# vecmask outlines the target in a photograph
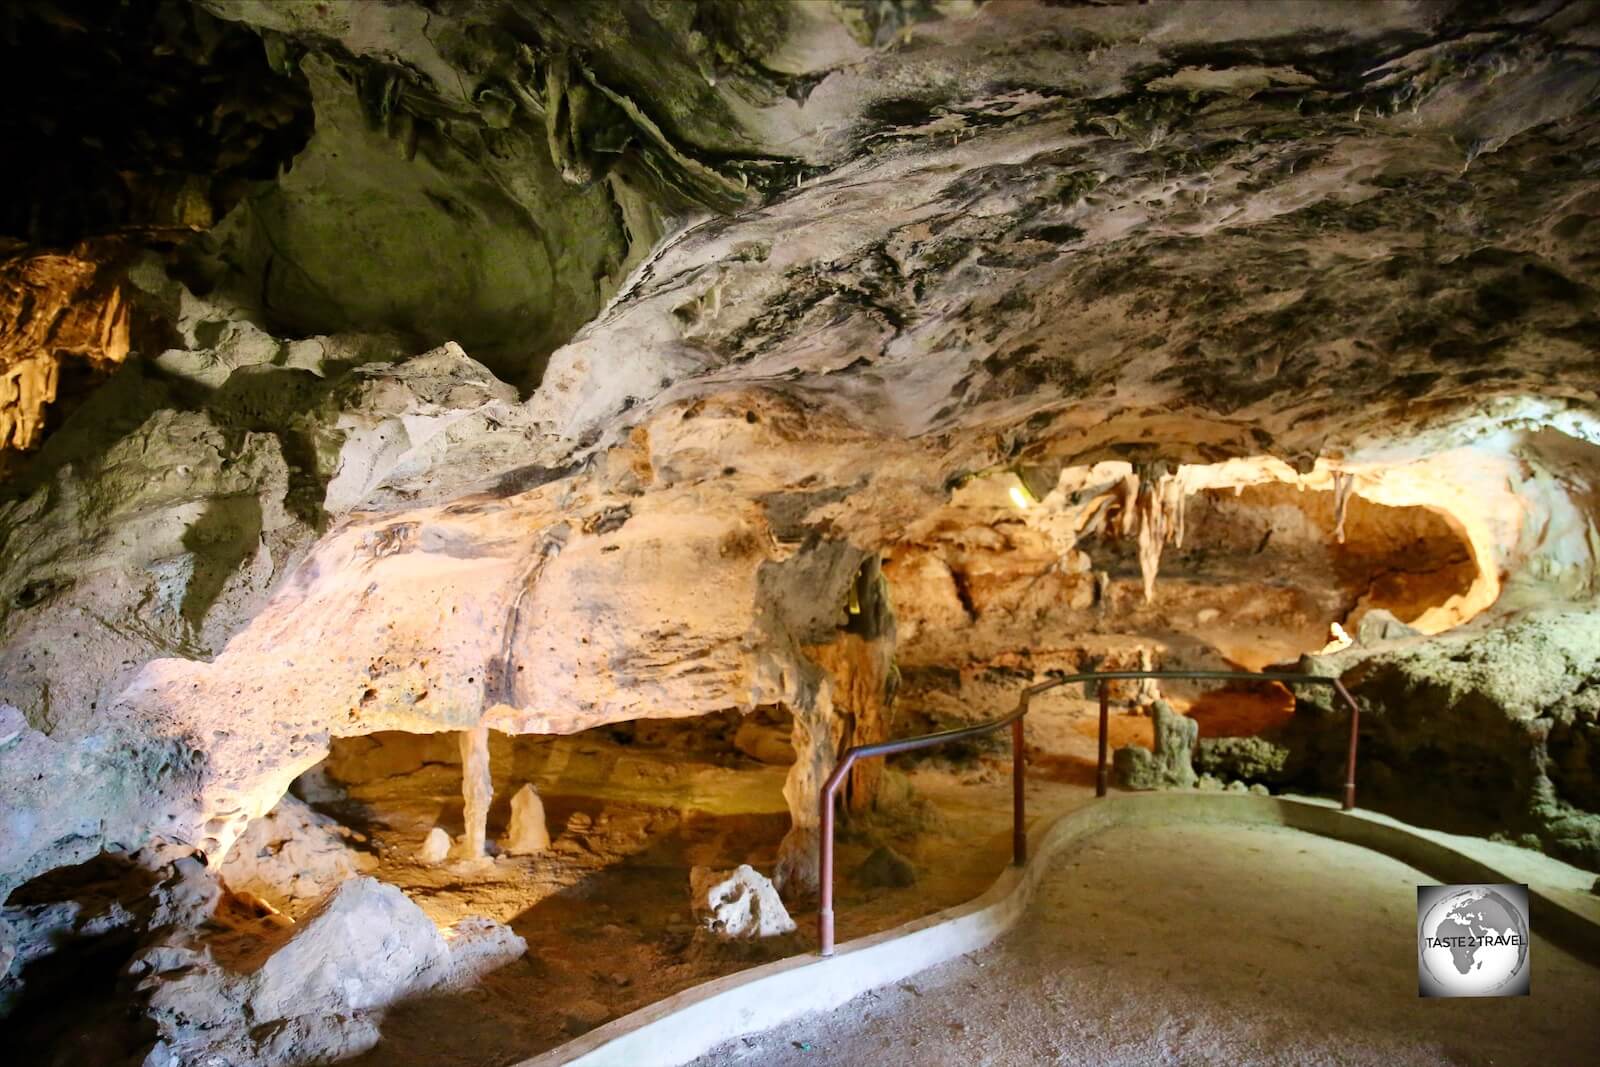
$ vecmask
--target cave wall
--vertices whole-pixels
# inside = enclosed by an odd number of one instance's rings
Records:
[[[1592,760],[1600,730],[1594,694],[1600,671],[1600,629],[1595,612],[1586,606],[1517,614],[1495,626],[1475,626],[1372,655],[1356,650],[1315,663],[1320,672],[1338,672],[1362,708],[1357,784],[1359,803],[1421,824],[1460,833],[1484,834],[1537,849],[1591,870],[1600,870],[1600,818],[1594,802]],[[1285,738],[1292,755],[1291,775],[1304,784],[1328,789],[1343,780],[1349,713],[1317,697],[1301,694]]]
[[[1071,9],[1047,5],[795,5],[274,4],[210,0],[181,23],[251,45],[249,71],[274,88],[228,125],[271,151],[192,167],[226,177],[174,233],[146,234],[128,282],[169,326],[41,442],[0,498],[1,694],[27,722],[0,742],[0,887],[98,851],[163,836],[217,855],[339,736],[386,729],[563,732],[612,721],[784,704],[806,723],[793,806],[799,830],[840,738],[836,706],[888,729],[889,632],[849,645],[848,592],[864,562],[949,504],[971,475],[1027,468],[1257,465],[1251,479],[1329,489],[1338,470],[1373,504],[1429,508],[1458,526],[1477,570],[1471,587],[1423,627],[1440,630],[1540,599],[1593,602],[1594,258],[1598,69],[1584,5],[1245,5],[1224,25],[1193,4]],[[1048,583],[1027,594],[998,579],[990,595],[1026,620],[1031,595],[1081,602],[1085,586],[1058,528],[993,546],[1024,551]],[[77,228],[138,228],[156,218],[122,207]],[[1553,783],[1581,780],[1568,745]],[[960,619],[946,602],[924,629]]]

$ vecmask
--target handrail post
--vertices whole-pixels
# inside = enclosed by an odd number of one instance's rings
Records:
[[[1340,679],[1334,678],[1332,684],[1348,706],[1350,711],[1350,724],[1346,768],[1346,776],[1342,806],[1344,811],[1355,809],[1358,738],[1360,711],[1359,707]]]
[[[818,914],[819,952],[822,957],[833,956],[835,937],[833,903],[834,833],[834,796],[831,778],[821,789],[819,829],[819,872],[818,876],[819,910]]]
[[[1025,692],[1021,699],[1021,712],[1012,724],[1013,770],[1013,843],[1014,864],[1019,867],[1025,865],[1027,856],[1025,825],[1025,765],[1024,720],[1029,700]]]
[[[1108,768],[1107,764],[1109,697],[1107,682],[1101,679],[1099,686],[1098,756],[1096,782],[1096,796],[1102,798],[1107,795],[1108,777]]]

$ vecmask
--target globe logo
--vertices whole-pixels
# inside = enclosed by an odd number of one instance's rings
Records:
[[[1418,888],[1418,959],[1420,995],[1446,997],[1527,995],[1530,983],[1529,951],[1530,947],[1526,885],[1469,885],[1465,886],[1423,886]]]

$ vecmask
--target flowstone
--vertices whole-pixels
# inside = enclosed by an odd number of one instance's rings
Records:
[[[1113,765],[1120,781],[1127,789],[1190,788],[1197,781],[1192,762],[1192,755],[1198,736],[1199,724],[1193,720],[1177,714],[1165,700],[1152,704],[1151,714],[1154,720],[1154,751],[1138,746],[1126,746],[1115,750]]]

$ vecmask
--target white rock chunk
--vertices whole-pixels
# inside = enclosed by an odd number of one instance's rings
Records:
[[[417,854],[418,860],[425,863],[434,864],[441,863],[448,857],[452,844],[450,836],[441,828],[436,826],[430,830]]]
[[[725,939],[752,939],[788,934],[796,929],[772,881],[745,863],[730,871],[716,871],[698,866],[691,871],[692,907],[697,923],[712,934]]]
[[[503,848],[506,852],[513,855],[529,855],[547,850],[551,843],[543,803],[531,784],[524,784],[512,797],[509,831]]]
[[[334,1062],[362,1053],[377,1042],[383,1010],[401,999],[432,989],[460,987],[526,953],[526,942],[501,924],[470,916],[443,932],[397,888],[363,876],[345,882],[289,934],[288,938],[255,968],[236,972],[201,952],[170,947],[148,951],[134,963],[159,1040],[146,1062],[158,1066],[227,1062],[237,1067]]]

